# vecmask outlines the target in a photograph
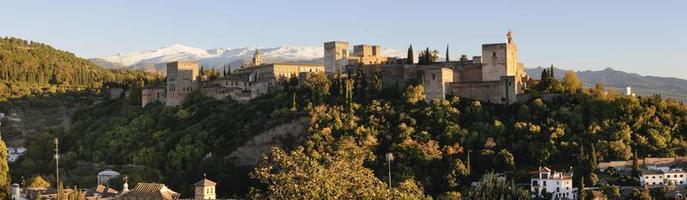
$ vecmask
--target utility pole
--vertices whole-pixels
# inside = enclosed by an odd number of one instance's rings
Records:
[[[472,150],[469,149],[467,152],[467,161],[468,175],[471,174],[471,170],[470,159],[470,154]]]
[[[60,187],[60,183],[59,168],[59,143],[58,138],[54,138],[55,150],[54,148],[55,152],[54,158],[55,156],[56,170],[56,187],[59,192],[60,191],[58,187]],[[60,195],[58,191],[57,197],[59,200],[61,195],[61,193]]]
[[[395,160],[393,154],[389,152],[389,153],[386,154],[386,158],[388,166],[388,179],[389,191],[391,191],[392,187],[391,183],[392,179],[391,172],[391,161]]]

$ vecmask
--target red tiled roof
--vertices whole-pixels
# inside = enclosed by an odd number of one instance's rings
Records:
[[[181,194],[175,192],[168,188],[164,184],[152,183],[138,183],[135,188],[115,198],[117,200],[178,200]]]
[[[216,184],[215,182],[211,181],[206,178],[202,179],[204,180],[198,181],[198,182],[193,185],[195,186],[215,186]]]

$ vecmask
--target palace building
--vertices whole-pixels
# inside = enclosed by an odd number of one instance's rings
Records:
[[[419,83],[423,85],[428,100],[436,98],[444,98],[448,95],[500,104],[508,104],[516,102],[518,95],[523,93],[528,77],[522,64],[518,62],[517,49],[512,37],[512,33],[508,31],[506,43],[486,44],[482,45],[482,56],[475,56],[471,61],[466,58],[456,61],[436,62],[425,64],[402,62],[392,62],[392,59],[369,59],[370,56],[383,57],[375,52],[372,47],[382,48],[377,46],[360,45],[360,51],[367,52],[348,57],[347,73],[352,73],[357,64],[365,64],[366,74],[374,74],[372,70],[381,70],[384,88],[393,88],[401,90],[407,87],[409,83]],[[336,54],[330,51],[347,52],[344,48],[348,44],[344,42],[327,42],[325,46],[325,57]],[[337,68],[339,63],[345,63],[340,60],[329,62],[325,58],[325,69]],[[340,56],[336,59],[345,59],[347,56]]]
[[[234,72],[225,76],[212,79],[205,77],[198,69],[198,63],[191,61],[180,61],[167,63],[167,81],[165,86],[145,87],[142,92],[142,106],[155,101],[170,106],[180,105],[186,96],[194,90],[199,90],[204,94],[218,99],[227,98],[244,102],[282,88],[285,81],[302,78],[303,74],[326,72],[331,78],[336,74],[351,74],[357,66],[363,66],[365,75],[369,77],[377,70],[382,74],[383,88],[403,90],[410,84],[420,84],[424,87],[427,100],[452,96],[500,104],[510,104],[516,102],[518,95],[523,94],[529,78],[518,58],[518,51],[510,30],[506,35],[506,43],[482,44],[482,56],[475,56],[470,59],[465,56],[456,61],[451,61],[447,58],[444,62],[429,62],[411,63],[411,58],[401,59],[382,56],[382,47],[378,45],[361,44],[353,47],[353,54],[349,53],[349,42],[341,41],[324,42],[324,64],[274,63],[265,64],[260,54],[256,48],[250,64],[246,64]],[[411,50],[409,56],[413,56]]]
[[[180,61],[167,63],[167,81],[165,86],[146,86],[142,91],[142,107],[153,102],[160,102],[168,106],[176,106],[181,104],[186,96],[192,91],[197,90],[206,95],[217,99],[230,98],[237,101],[244,102],[258,97],[273,91],[281,89],[281,84],[291,79],[296,79],[305,73],[313,73],[324,72],[324,65],[318,64],[276,63],[266,64],[262,63],[262,58],[256,48],[251,64],[240,69],[226,76],[210,79],[200,73],[198,63],[193,61]]]

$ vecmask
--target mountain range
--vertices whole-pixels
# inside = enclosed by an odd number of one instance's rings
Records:
[[[164,67],[163,63],[181,60],[193,60],[198,61],[200,65],[209,68],[222,68],[223,66],[230,65],[232,69],[238,68],[242,63],[250,61],[256,49],[257,49],[262,56],[264,62],[269,63],[282,62],[323,63],[324,51],[323,47],[299,47],[283,46],[274,48],[251,48],[253,47],[204,49],[178,44],[153,50],[133,52],[126,54],[120,54],[99,58],[92,58],[91,61],[101,66],[109,68],[121,68],[151,70],[161,71]],[[386,48],[382,50],[383,55],[394,57],[406,57],[406,52]]]
[[[657,94],[661,95],[665,98],[673,98],[687,103],[687,80],[676,78],[652,76],[645,76],[638,74],[621,71],[610,68],[607,68],[603,70],[593,71],[589,70],[581,71],[576,71],[579,78],[586,87],[592,87],[596,84],[601,82],[605,87],[618,90],[624,94],[627,87],[631,87],[632,93],[635,93],[636,95],[645,96]],[[544,68],[540,67],[527,69],[527,73],[533,78],[538,79],[540,76]],[[562,78],[567,70],[564,69],[554,68],[554,76],[557,78]]]

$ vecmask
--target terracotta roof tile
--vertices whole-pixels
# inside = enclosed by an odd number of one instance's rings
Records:
[[[152,183],[138,183],[135,188],[121,195],[114,199],[119,200],[178,200],[180,195],[180,194],[175,192],[168,188],[164,184]]]

